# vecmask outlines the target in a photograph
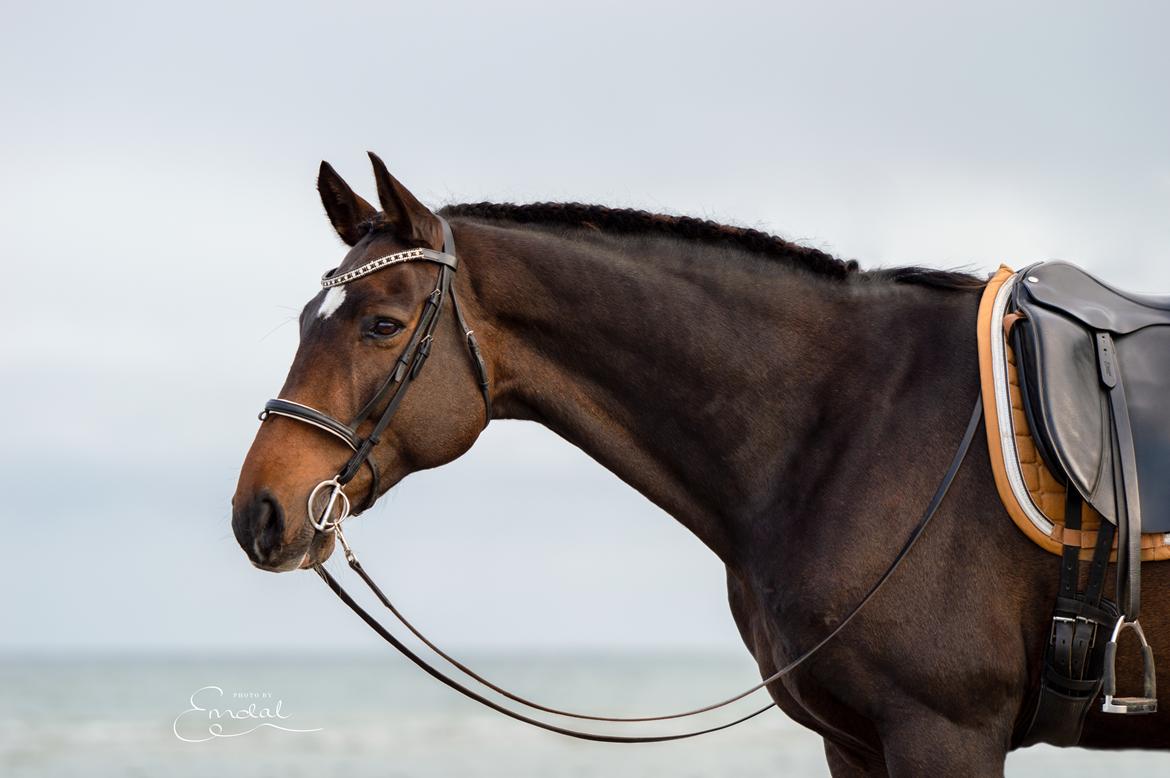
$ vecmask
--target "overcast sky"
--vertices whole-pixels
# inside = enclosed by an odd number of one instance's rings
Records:
[[[279,389],[296,344],[295,314],[343,252],[320,207],[313,181],[325,157],[367,198],[375,196],[365,150],[376,150],[405,184],[432,206],[462,200],[578,200],[703,216],[766,229],[874,266],[913,263],[984,270],[1056,257],[1071,259],[1124,285],[1170,293],[1170,110],[1164,4],[982,3],[966,11],[937,11],[937,3],[587,3],[336,3],[315,16],[296,5],[140,3],[8,4],[0,15],[0,242],[7,290],[0,314],[0,480],[6,496],[2,648],[373,649],[372,639],[309,572],[276,576],[253,570],[230,534],[229,499],[261,405]],[[677,646],[742,651],[726,607],[722,568],[685,530],[566,443],[534,425],[496,421],[464,460],[410,479],[352,526],[351,539],[410,616],[447,643],[476,648],[635,648]]]

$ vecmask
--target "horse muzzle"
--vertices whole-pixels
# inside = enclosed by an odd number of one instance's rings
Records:
[[[320,545],[308,537],[302,538],[299,532],[291,542],[286,537],[286,512],[278,499],[266,490],[261,490],[250,499],[233,506],[232,527],[237,541],[255,567],[274,572],[282,572],[297,569],[307,560],[314,545]]]

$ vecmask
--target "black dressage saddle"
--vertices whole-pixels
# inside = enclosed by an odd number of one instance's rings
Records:
[[[1056,669],[1055,682],[1067,694],[1079,683],[1103,685],[1107,713],[1148,713],[1156,711],[1153,656],[1138,623],[1140,604],[1141,533],[1170,533],[1170,297],[1133,294],[1111,287],[1078,267],[1064,262],[1045,262],[1020,271],[1013,293],[1013,308],[1019,316],[1011,330],[1028,422],[1037,447],[1049,470],[1066,485],[1069,497],[1065,515],[1079,527],[1082,500],[1105,518],[1086,593],[1077,592],[1076,552],[1066,552],[1048,667]],[[1113,670],[1117,638],[1125,628],[1134,629],[1141,641],[1146,667],[1144,696],[1116,698]],[[1115,530],[1117,539],[1116,605],[1104,599],[1101,584]],[[1098,631],[1111,630],[1109,643],[1098,651]],[[1098,672],[1089,672],[1096,655]]]
[[[1026,317],[1017,331],[1030,426],[1049,469],[1075,488],[1098,513],[1116,525],[1128,513],[1142,532],[1170,532],[1170,297],[1136,295],[1112,288],[1081,269],[1063,262],[1049,262],[1026,269],[1016,287],[1016,310]]]

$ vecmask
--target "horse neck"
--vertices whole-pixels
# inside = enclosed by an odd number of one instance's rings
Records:
[[[499,223],[458,222],[462,286],[491,366],[497,417],[537,421],[578,447],[685,525],[728,564],[735,565],[745,544],[757,543],[803,513],[817,511],[818,487],[837,477],[853,440],[868,440],[866,430],[889,429],[897,416],[930,398],[918,375],[929,365],[937,377],[968,369],[957,345],[965,295],[881,282],[841,282],[774,258],[662,236],[616,238],[584,231],[554,232]],[[918,410],[914,417],[929,420],[931,413]]]

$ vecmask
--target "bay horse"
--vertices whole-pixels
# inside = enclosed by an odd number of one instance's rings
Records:
[[[357,195],[326,162],[317,185],[328,217],[349,250],[336,272],[343,273],[380,256],[416,249],[442,250],[444,216],[460,250],[452,287],[482,348],[491,417],[534,420],[576,445],[695,534],[726,566],[729,603],[741,636],[765,679],[832,631],[890,565],[946,467],[979,389],[974,322],[983,281],[971,275],[912,267],[867,271],[822,252],[758,232],[690,218],[569,203],[452,205],[435,212],[422,205],[373,155],[381,211]],[[898,571],[847,627],[799,668],[766,687],[779,709],[821,736],[833,776],[1002,775],[1006,754],[1019,745],[1038,687],[1060,560],[1029,542],[1008,519],[995,490],[984,437],[978,435],[936,518]],[[433,265],[405,262],[314,296],[300,315],[300,344],[280,396],[344,419],[354,415],[390,374],[436,283]],[[308,494],[352,454],[336,440],[290,418],[273,417],[260,427],[242,468],[233,503],[233,533],[255,567],[276,572],[317,566],[333,553],[334,534],[315,530]],[[457,316],[448,306],[435,321],[429,361],[370,454],[372,468],[357,470],[345,491],[368,504],[410,473],[451,462],[472,447],[487,418]],[[1080,744],[1092,748],[1170,748],[1168,713],[1129,719],[1093,711]],[[1143,621],[1154,645],[1170,643],[1170,610],[1153,602]],[[1144,581],[1152,592],[1170,585],[1166,565],[1149,565]],[[1131,655],[1118,661],[1122,679],[1138,678],[1137,661]]]

